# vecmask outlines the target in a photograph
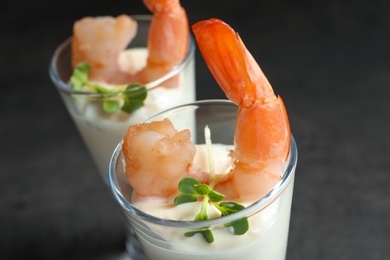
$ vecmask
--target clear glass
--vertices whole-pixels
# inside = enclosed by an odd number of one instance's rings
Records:
[[[195,43],[191,34],[190,39],[190,44],[188,53],[184,61],[167,74],[156,80],[147,84],[148,94],[143,107],[130,114],[120,111],[113,113],[108,113],[103,110],[103,102],[107,100],[102,94],[75,91],[69,86],[68,82],[72,73],[71,62],[71,39],[68,39],[59,46],[55,52],[51,61],[49,70],[50,76],[61,96],[67,109],[71,116],[91,155],[104,181],[108,184],[108,172],[109,162],[113,151],[120,140],[122,139],[130,125],[142,122],[153,115],[165,109],[185,103],[191,102],[195,101]],[[135,15],[131,17],[138,21],[138,31],[136,36],[128,47],[128,49],[133,48],[146,47],[150,23],[152,15]],[[165,81],[174,77],[179,74],[178,86],[175,88],[169,88],[163,87]],[[124,92],[113,93],[109,100],[119,99]]]
[[[268,259],[285,259],[286,253],[293,191],[294,179],[298,153],[295,141],[292,135],[290,154],[285,166],[283,178],[268,194],[239,212],[224,217],[202,221],[179,221],[157,218],[139,210],[132,203],[132,188],[127,180],[125,170],[125,160],[121,150],[122,141],[118,145],[112,156],[109,173],[110,183],[113,194],[122,209],[149,259],[154,260],[187,260],[241,259],[255,260]],[[233,145],[237,108],[232,102],[225,100],[205,100],[179,106],[158,114],[147,120],[147,122],[169,118],[179,130],[186,128],[191,130],[194,144],[204,144],[204,128],[207,124],[211,131],[211,137],[213,144],[220,144]],[[250,229],[244,236],[235,236],[227,232],[223,225],[244,217],[248,217],[250,222]],[[210,227],[216,235],[215,241],[211,244],[206,243],[201,236],[188,238],[184,236],[185,232],[204,227]]]

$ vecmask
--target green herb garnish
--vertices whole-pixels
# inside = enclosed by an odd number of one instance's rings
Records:
[[[221,216],[225,216],[239,211],[245,207],[240,204],[232,202],[220,202],[224,197],[224,195],[210,188],[209,185],[202,184],[196,179],[192,177],[185,177],[179,184],[179,194],[174,200],[175,206],[185,203],[190,202],[194,202],[203,197],[201,208],[200,212],[196,216],[194,221],[200,221],[208,219],[207,211],[207,207],[210,205],[209,202],[214,206],[221,212]],[[245,217],[224,225],[227,227],[232,227],[235,235],[241,235],[246,233],[249,227],[248,221],[246,217]],[[197,230],[185,233],[185,236],[190,237],[198,233],[202,234],[206,241],[210,243],[214,242],[214,238],[210,229],[207,228]]]
[[[147,98],[147,90],[145,86],[136,83],[127,85],[123,85],[112,88],[107,88],[99,85],[93,84],[89,81],[88,76],[91,69],[90,65],[86,62],[81,62],[76,66],[70,79],[70,81],[72,88],[78,91],[88,91],[94,93],[100,93],[104,94],[103,107],[104,111],[111,113],[118,111],[120,109],[127,113],[131,113],[138,109],[144,105],[143,101]],[[123,92],[122,95],[121,100],[114,99],[118,92]]]
[[[181,180],[178,186],[179,194],[174,200],[174,205],[176,206],[184,203],[195,202],[202,198],[202,203],[200,211],[195,217],[194,221],[208,220],[207,207],[212,205],[221,212],[221,216],[226,216],[237,212],[245,208],[243,205],[233,202],[220,202],[225,196],[217,191],[213,190],[215,183],[214,167],[212,165],[212,160],[211,153],[209,150],[210,169],[211,173],[210,174],[211,178],[210,185],[202,184],[196,179],[192,177],[186,177]],[[243,235],[248,231],[249,227],[248,219],[245,217],[226,224],[225,227],[232,227],[234,235]],[[198,233],[200,233],[209,244],[215,241],[211,230],[207,227],[200,229],[184,233],[186,237],[191,237]],[[211,142],[210,133],[208,128],[206,125],[205,131],[206,145],[210,151]]]

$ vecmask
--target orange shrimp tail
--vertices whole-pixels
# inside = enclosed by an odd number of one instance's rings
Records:
[[[188,53],[189,45],[189,25],[187,15],[185,9],[180,4],[179,0],[144,0],[144,3],[153,14],[152,22],[149,33],[148,44],[149,55],[146,69],[141,75],[141,82],[146,83],[158,78],[172,70],[176,66],[182,62]]]
[[[180,7],[180,1],[178,0],[144,0],[144,5],[153,13],[157,13],[165,11],[166,12],[170,12],[174,9]]]
[[[276,97],[270,84],[261,69],[247,49],[238,35],[229,25],[218,19],[213,18],[208,20],[198,22],[192,26],[198,46],[215,79],[224,91],[227,97],[240,107],[237,120],[235,139],[235,154],[234,158],[246,161],[249,164],[254,164],[261,157],[265,164],[276,160],[273,158],[277,155],[285,160],[289,151],[290,129],[287,114],[281,97]]]
[[[243,55],[241,51],[236,51],[240,49],[236,34],[229,26],[222,21],[217,19],[211,19],[209,20],[201,21],[194,24],[192,27],[198,47],[206,63],[215,79],[225,93],[228,98],[238,105],[241,105],[242,101],[246,99],[245,87],[251,85],[249,77],[246,71],[246,67]]]
[[[261,69],[247,49],[238,34],[226,23],[218,19],[213,18],[211,19],[198,22],[192,26],[199,49],[215,79],[223,90],[228,98],[240,106],[250,106],[255,100],[264,99],[270,99],[275,98],[272,88]]]

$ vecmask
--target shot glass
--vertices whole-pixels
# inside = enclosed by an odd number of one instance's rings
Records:
[[[70,77],[72,73],[71,60],[71,38],[67,39],[56,49],[51,61],[49,69],[50,77],[62,98],[65,105],[86,145],[99,172],[105,183],[108,185],[108,168],[110,159],[113,151],[118,143],[123,137],[129,125],[140,123],[155,114],[165,109],[195,100],[195,42],[191,34],[189,44],[189,51],[184,61],[167,74],[156,80],[146,84],[147,92],[147,97],[144,102],[144,106],[132,113],[127,113],[120,110],[113,113],[106,112],[103,108],[104,102],[109,101],[118,100],[126,93],[122,92],[110,93],[110,97],[100,93],[94,93],[75,91],[69,84]],[[149,29],[152,16],[148,15],[134,15],[131,17],[138,22],[138,33],[127,48],[146,48],[147,46]],[[164,87],[164,83],[175,77],[171,82],[177,82],[178,86],[168,88]]]
[[[148,259],[155,260],[185,260],[251,259],[256,260],[267,259],[280,260],[285,259],[287,246],[294,181],[298,153],[296,144],[292,135],[289,157],[284,166],[282,178],[268,194],[239,211],[227,216],[201,221],[163,219],[141,210],[133,205],[133,189],[127,179],[125,169],[126,162],[121,148],[123,141],[119,143],[112,156],[109,171],[111,190],[135,233]],[[190,129],[194,144],[205,144],[204,129],[206,124],[210,130],[212,143],[226,145],[232,147],[233,143],[237,113],[237,106],[226,100],[204,100],[183,105],[169,109],[150,118],[146,122],[158,121],[167,118],[172,121],[177,130]],[[249,222],[249,231],[243,235],[237,236],[232,234],[225,225],[246,217]],[[208,227],[213,233],[215,239],[213,243],[206,242],[200,234],[187,238],[184,233],[203,229]]]

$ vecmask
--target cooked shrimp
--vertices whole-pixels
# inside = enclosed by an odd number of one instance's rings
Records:
[[[166,120],[134,125],[130,126],[125,136],[122,146],[122,150],[126,159],[126,172],[129,182],[138,196],[159,197],[168,197],[174,195],[178,192],[178,184],[182,178],[188,175],[188,171],[192,164],[195,153],[195,146],[190,140],[191,133],[188,129],[178,132],[169,120],[165,119]]]
[[[145,84],[159,78],[167,73],[183,61],[188,51],[189,46],[189,28],[187,16],[184,9],[180,4],[179,0],[144,0],[144,3],[153,14],[148,37],[148,58],[145,66],[138,71],[130,72],[125,68],[121,68],[119,64],[119,57],[122,51],[126,48],[137,33],[137,22],[127,15],[121,15],[115,18],[110,16],[98,17],[87,17],[77,21],[74,25],[72,43],[72,64],[74,68],[79,62],[84,61],[88,62],[91,66],[91,71],[89,75],[90,80],[95,81],[101,81],[114,84],[123,84],[135,82]]]
[[[224,179],[215,185],[215,189],[224,194],[226,199],[242,200],[257,199],[269,192],[282,177],[282,167],[288,156],[290,148],[290,127],[285,107],[281,98],[275,95],[273,89],[259,66],[244,45],[240,38],[229,25],[218,19],[210,19],[194,24],[192,28],[199,48],[214,77],[229,99],[239,106],[236,124],[236,130],[234,140],[234,149],[230,155],[233,161],[233,167]]]
[[[72,47],[72,66],[74,67],[80,62],[85,61],[89,63],[91,67],[89,78],[94,81],[103,81],[109,83],[113,83],[122,84],[130,81],[132,76],[127,72],[121,70],[118,61],[121,51],[125,49],[129,43],[134,37],[137,31],[137,22],[127,15],[121,15],[115,18],[109,16],[93,17],[86,17],[76,21],[73,28]]]
[[[144,84],[153,81],[166,74],[183,61],[188,51],[189,45],[189,27],[187,15],[185,10],[180,4],[180,0],[144,0],[144,4],[153,14],[148,40],[148,50],[149,54],[146,67],[139,73],[139,81]]]

